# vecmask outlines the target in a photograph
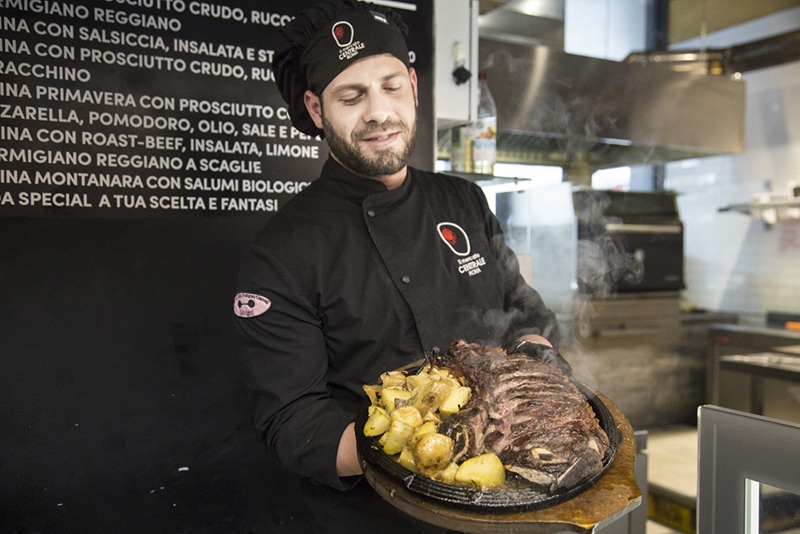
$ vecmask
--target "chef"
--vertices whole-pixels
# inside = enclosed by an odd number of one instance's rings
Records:
[[[417,74],[410,64],[406,40],[408,29],[395,11],[354,0],[328,0],[304,11],[284,28],[273,66],[278,87],[289,107],[294,127],[308,135],[325,137],[331,152],[318,178],[271,217],[244,255],[233,306],[247,366],[253,380],[255,423],[272,460],[287,472],[286,488],[307,508],[297,532],[434,532],[439,530],[412,519],[387,503],[364,481],[356,450],[354,420],[365,399],[362,384],[377,383],[381,373],[423,358],[424,350],[445,349],[456,339],[502,346],[523,339],[541,345],[558,346],[556,317],[520,276],[517,260],[508,247],[480,188],[464,180],[406,166],[416,138]]]

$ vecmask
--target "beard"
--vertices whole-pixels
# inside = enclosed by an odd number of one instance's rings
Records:
[[[400,171],[406,166],[413,151],[416,139],[416,117],[411,125],[401,122],[388,121],[380,125],[369,125],[352,133],[349,140],[338,133],[322,113],[323,131],[331,152],[341,164],[355,174],[367,177],[378,177],[391,175]],[[358,140],[391,130],[397,130],[403,142],[402,146],[366,151],[359,145]]]

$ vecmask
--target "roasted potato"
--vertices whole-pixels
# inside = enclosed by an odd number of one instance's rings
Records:
[[[380,377],[382,387],[404,388],[406,384],[407,376],[405,372],[401,371],[390,371],[382,373]]]
[[[419,437],[424,434],[437,432],[438,428],[438,423],[434,421],[425,421],[422,425],[418,426],[414,431],[409,439],[409,445],[413,445]],[[413,441],[414,443],[410,443]]]
[[[378,399],[383,386],[377,385],[363,385],[362,388],[370,400],[371,406],[377,406],[382,402]]]
[[[406,387],[410,390],[414,390],[423,386],[428,383],[433,381],[427,373],[418,373],[420,374],[408,375],[406,378]]]
[[[502,486],[505,481],[505,470],[499,458],[493,454],[486,454],[472,458],[459,465],[452,461],[454,450],[454,440],[438,431],[442,418],[457,412],[470,401],[471,391],[445,369],[427,366],[417,374],[409,375],[404,371],[391,371],[381,374],[381,385],[368,385],[362,386],[370,401],[367,420],[362,431],[368,437],[379,437],[378,441],[385,454],[396,457],[397,461],[408,470],[450,484],[462,484],[474,487],[491,488]]]
[[[438,431],[438,424],[431,422],[424,422],[423,424],[415,428],[410,437],[407,439],[405,448],[412,452],[417,443],[423,434],[434,433]]]
[[[379,436],[386,432],[389,428],[392,420],[390,416],[386,410],[378,406],[373,405],[368,408],[369,416],[364,426],[363,432],[365,436],[372,437]]]
[[[394,420],[390,425],[388,431],[381,436],[379,442],[382,446],[384,453],[391,455],[399,454],[405,446],[408,439],[414,431],[414,427],[398,420]]]
[[[402,406],[404,407],[399,407],[392,411],[390,415],[392,421],[400,421],[410,426],[414,429],[422,425],[423,424],[423,420],[422,416],[417,408],[413,406]]]
[[[428,381],[418,388],[414,389],[412,398],[410,400],[411,405],[415,406],[423,416],[431,412],[438,410],[440,406],[449,396],[453,388],[449,385],[440,381]]]
[[[502,487],[505,482],[505,469],[500,459],[494,453],[486,453],[466,460],[459,466],[455,476],[455,481],[461,483],[482,488],[493,488]]]
[[[442,482],[453,485],[456,484],[455,477],[459,467],[455,462],[450,462],[444,469],[434,474],[432,478],[433,478]]]
[[[444,415],[450,415],[458,412],[462,407],[468,403],[471,395],[471,388],[464,386],[458,386],[460,387],[453,388],[448,395],[439,406],[439,412]]]
[[[407,447],[400,452],[398,457],[398,461],[401,465],[407,469],[412,472],[418,472],[415,462],[412,450]]]
[[[386,410],[390,413],[396,409],[397,401],[398,399],[408,401],[411,397],[413,392],[396,387],[385,387],[380,390],[381,403]]]
[[[454,441],[449,436],[434,432],[420,435],[415,444],[413,450],[414,463],[421,473],[431,475],[442,470],[450,463],[453,456],[454,446]]]

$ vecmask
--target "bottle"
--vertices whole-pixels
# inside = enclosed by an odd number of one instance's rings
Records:
[[[486,73],[480,71],[478,79],[478,102],[477,121],[475,125],[474,138],[472,144],[472,172],[483,174],[493,174],[496,160],[497,118],[497,110],[495,101],[489,89]]]
[[[475,136],[473,132],[472,124],[459,126],[451,128],[451,138],[450,157],[451,171],[458,172],[472,172],[472,143]]]

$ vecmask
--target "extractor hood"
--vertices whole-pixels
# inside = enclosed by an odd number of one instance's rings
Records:
[[[629,165],[651,164],[697,157],[742,152],[744,148],[744,82],[730,77],[678,72],[666,65],[640,61],[620,62],[570,54],[554,46],[516,43],[482,39],[479,43],[479,68],[487,73],[489,85],[498,106],[498,161],[561,166],[586,175],[598,169]]]
[[[725,48],[716,48],[697,50],[688,50],[648,51],[631,53],[626,59],[627,62],[656,63],[667,65],[673,70],[718,75],[731,75],[770,67],[800,60],[800,29],[754,41],[744,43]]]
[[[800,30],[724,49],[638,52],[619,62],[565,53],[565,0],[480,0],[479,35],[479,69],[487,73],[490,87],[498,106],[498,161],[562,166],[573,176],[588,177],[594,170],[627,165],[652,164],[691,158],[744,152],[745,141],[745,83],[738,74],[800,59]]]

